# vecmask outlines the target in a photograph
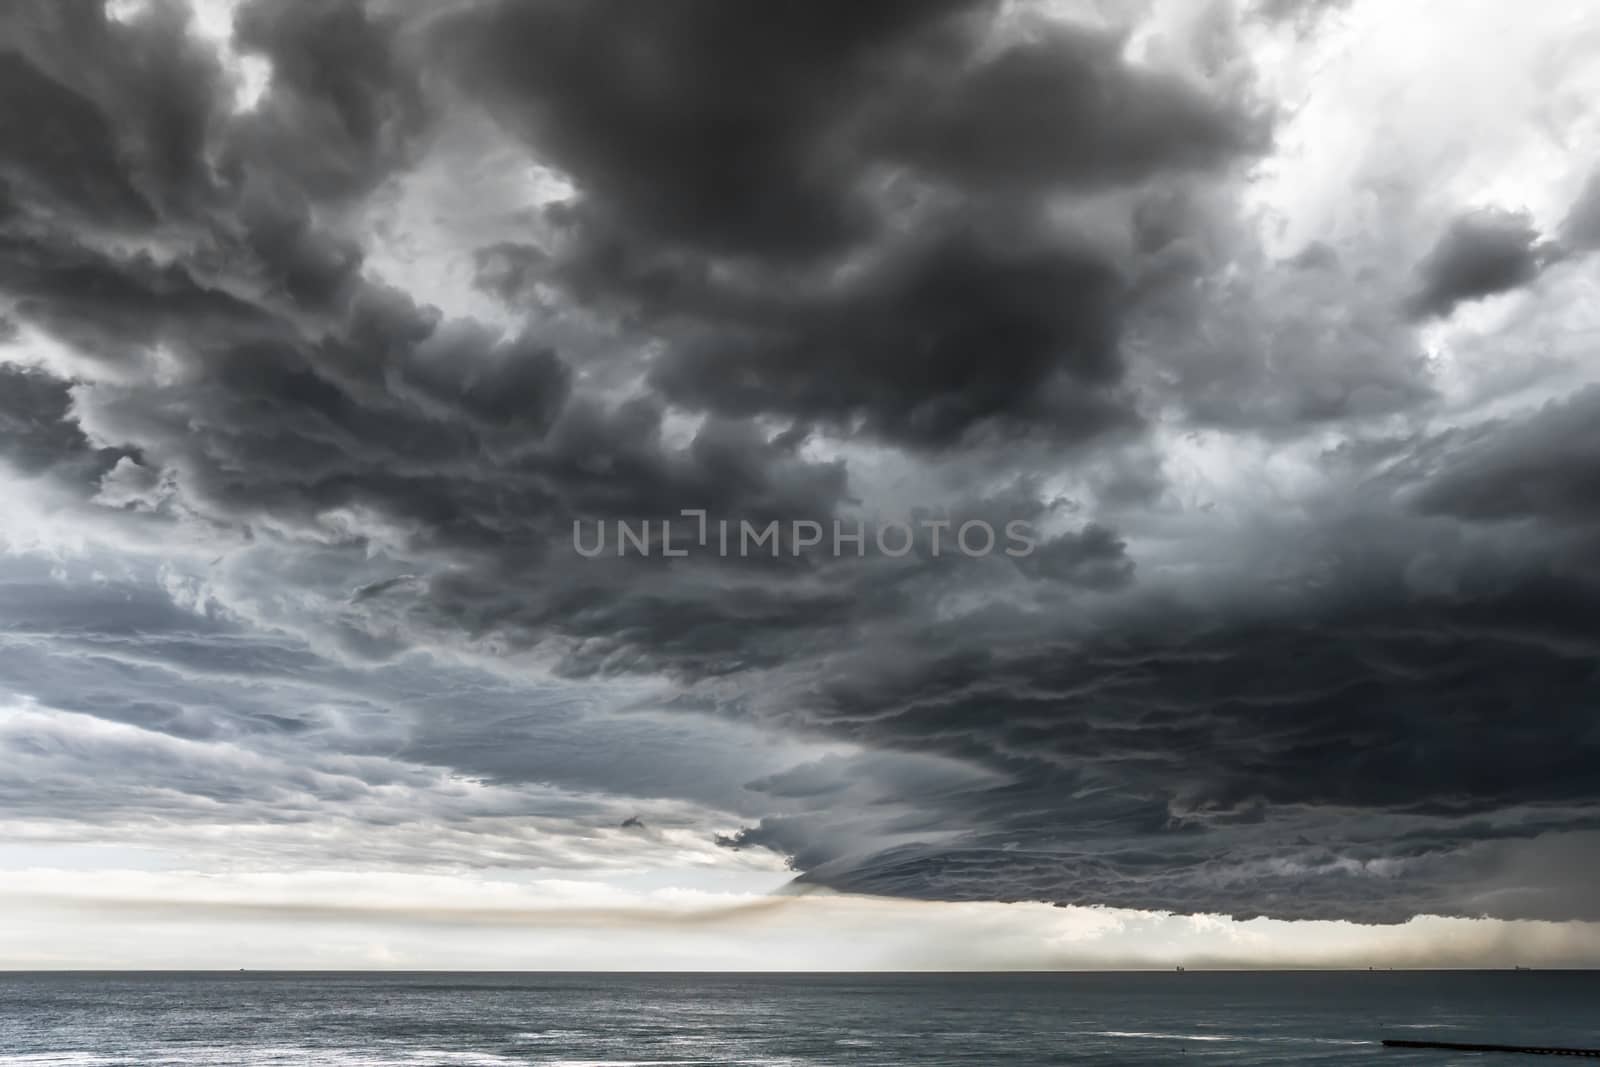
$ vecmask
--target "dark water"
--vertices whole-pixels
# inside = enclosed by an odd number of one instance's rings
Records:
[[[1531,1062],[1527,1057],[1384,1049],[1376,1043],[1384,1036],[1600,1046],[1600,972],[1190,973],[1186,974],[912,975],[278,974],[0,974],[0,1065],[341,1065],[562,1065],[566,1067],[663,1067],[670,1064],[816,1065],[1091,1064],[1481,1064]]]

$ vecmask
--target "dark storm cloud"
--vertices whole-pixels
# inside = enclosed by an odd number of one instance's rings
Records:
[[[186,7],[170,0],[156,0],[142,18],[125,24],[112,20],[96,0],[63,0],[59,4],[24,0],[0,13],[0,78],[13,105],[0,123],[0,161],[18,199],[53,204],[97,221],[134,225],[204,195],[209,184],[205,151],[216,105],[226,89],[221,68],[214,54],[185,33]]]
[[[1132,283],[1108,253],[1070,235],[1041,234],[1041,220],[966,213],[951,222],[934,224],[927,233],[880,250],[869,265],[833,280],[774,279],[729,285],[711,279],[706,263],[630,249],[623,238],[597,245],[595,233],[582,235],[572,257],[557,262],[529,247],[496,246],[480,256],[480,281],[514,301],[533,285],[556,283],[593,305],[640,325],[639,344],[658,342],[664,349],[650,367],[650,381],[670,402],[737,418],[764,415],[821,423],[836,432],[866,434],[924,447],[952,446],[964,437],[1032,431],[1069,443],[1132,427],[1139,421],[1119,383],[1124,369],[1117,345]]]
[[[1026,572],[1041,578],[1089,588],[1114,589],[1132,581],[1134,565],[1127,555],[1126,544],[1112,529],[1092,523],[1075,533],[1070,532],[1042,542],[1036,551],[1020,558],[1018,566]]]
[[[415,64],[403,54],[401,21],[349,0],[318,0],[289,4],[255,0],[240,7],[233,25],[234,44],[240,51],[269,61],[274,84],[262,104],[237,122],[234,153],[227,162],[247,176],[265,160],[312,197],[338,197],[359,192],[392,173],[405,159],[428,124],[427,108]]]
[[[854,172],[841,164],[839,139],[864,99],[891,78],[900,48],[913,41],[918,54],[936,55],[955,30],[944,25],[986,5],[958,0],[861,5],[848,9],[808,5],[773,11],[695,0],[658,5],[558,2],[477,4],[446,30],[445,44],[467,83],[552,162],[574,177],[594,210],[623,230],[730,254],[804,256],[865,236],[871,220]]]
[[[159,257],[90,244],[68,231],[18,223],[0,235],[0,271],[22,320],[124,368],[121,377],[78,387],[70,424],[49,431],[56,446],[67,451],[83,440],[76,422],[140,459],[138,470],[171,470],[182,507],[222,524],[285,523],[311,534],[325,515],[347,508],[369,509],[413,531],[407,548],[455,557],[454,575],[418,585],[425,597],[407,600],[414,624],[524,645],[560,634],[632,645],[704,649],[689,661],[734,650],[748,612],[810,628],[833,618],[788,606],[770,590],[678,591],[661,603],[617,597],[626,570],[547,568],[552,544],[564,547],[574,518],[675,516],[686,506],[749,518],[797,514],[826,520],[844,488],[842,468],[800,459],[755,428],[712,419],[682,446],[664,441],[660,404],[572,398],[571,374],[561,355],[529,335],[508,338],[470,321],[443,321],[437,312],[363,276],[361,250],[328,221],[326,196],[343,196],[381,153],[387,116],[411,114],[411,93],[382,49],[391,41],[353,5],[322,5],[312,12],[247,11],[238,28],[243,47],[264,49],[276,64],[272,91],[257,110],[227,118],[217,80],[197,84],[185,115],[212,109],[217,157],[248,163],[199,195],[154,196],[175,218],[148,217],[148,241],[171,248]],[[156,55],[185,54],[184,27],[161,11],[161,21],[62,23],[40,16],[38,52],[66,51],[62,37],[125,34]],[[65,423],[68,411],[32,407],[26,460],[37,468],[48,423]],[[264,122],[316,142],[304,154],[263,148]],[[155,374],[146,348],[160,342],[176,362],[177,373]],[[364,56],[354,70],[326,70],[331,55]],[[328,131],[294,113],[308,106],[330,118]],[[99,158],[45,161],[88,170],[107,162]],[[308,161],[330,160],[334,170],[303,171]],[[691,614],[672,617],[673,600]]]
[[[114,465],[118,457],[114,450],[94,448],[68,416],[71,400],[68,384],[40,371],[0,364],[0,458],[29,475],[49,471],[64,479],[91,486]]]
[[[870,432],[915,444],[946,445],[995,420],[1048,425],[1054,435],[1068,440],[1088,438],[1136,420],[1114,388],[1122,370],[1117,352],[1118,308],[1125,286],[1114,268],[1092,252],[1050,247],[1028,248],[1013,234],[956,234],[916,245],[853,290],[824,296],[811,307],[799,301],[753,313],[747,329],[724,318],[705,335],[685,338],[654,369],[654,381],[671,400],[734,415],[774,413],[847,425],[863,417]]]
[[[776,259],[826,252],[872,236],[872,165],[900,160],[939,179],[993,191],[996,183],[1040,187],[1132,181],[1165,170],[1213,166],[1260,145],[1259,124],[1176,77],[1138,71],[1121,60],[1119,36],[1082,27],[1058,28],[984,59],[976,51],[995,8],[982,0],[881,3],[849,10],[816,6],[775,13],[698,0],[646,5],[551,2],[477,4],[445,31],[447,50],[472,88],[492,102],[506,123],[577,181],[586,207],[621,230],[709,251]]]
[[[1596,591],[1572,540],[1595,520],[1590,393],[1501,425],[1423,433],[1436,394],[1414,321],[1530,282],[1554,255],[1523,215],[1485,211],[1457,219],[1422,260],[1409,308],[1397,267],[1314,247],[1274,260],[1245,223],[1241,178],[1268,133],[1245,75],[1197,78],[1129,57],[1129,35],[1075,24],[1002,23],[993,4],[463,3],[441,11],[345,2],[245,5],[231,46],[271,67],[263,97],[238,111],[235,77],[164,2],[119,20],[76,0],[12,5],[1,16],[0,85],[27,104],[0,118],[0,274],[12,349],[55,370],[3,366],[0,431],[7,468],[62,491],[64,513],[182,553],[194,540],[226,549],[190,577],[201,593],[60,600],[43,580],[13,586],[0,658],[18,689],[63,714],[7,743],[62,786],[43,795],[9,778],[8,803],[108,819],[116,806],[87,767],[109,765],[124,804],[178,822],[253,809],[261,820],[311,820],[342,804],[357,824],[391,826],[390,787],[430,796],[404,856],[428,863],[431,826],[530,815],[531,792],[502,809],[448,778],[629,792],[627,806],[538,795],[543,814],[650,841],[663,827],[713,829],[636,802],[683,796],[749,821],[726,845],[777,849],[815,883],[916,897],[1018,899],[1380,921],[1477,907],[1469,890],[1518,843],[1592,831],[1600,797],[1593,720]],[[473,239],[479,281],[517,320],[509,328],[448,316],[383,278],[364,211],[391,202],[428,152],[450,181],[476,164],[437,146],[455,118],[501,130],[572,193]],[[754,522],[874,517],[1037,522],[1039,550],[1024,559],[936,557],[926,530],[906,555],[578,559],[572,523],[674,518],[687,507]],[[1228,430],[1239,450],[1289,446],[1354,426],[1363,434],[1315,459],[1347,488],[1338,502],[1291,495],[1281,515],[1208,517],[1211,503],[1173,488],[1160,436]],[[503,682],[427,671],[402,654],[420,650],[550,664],[572,676],[672,675],[680,684],[676,726],[570,717]],[[865,754],[783,762],[746,742],[771,726],[859,744]],[[562,346],[549,307],[605,325],[603,342]],[[82,357],[81,381],[27,347],[37,330]],[[1559,236],[1574,251],[1590,241],[1586,192]],[[1230,73],[1243,66],[1219,33],[1200,65]],[[858,495],[875,476],[911,515]],[[445,850],[451,862],[478,863],[465,830]],[[348,661],[389,660],[391,675],[361,675]],[[1210,566],[1237,568],[1237,581],[1200,583]],[[182,594],[205,625],[171,617]]]
[[[67,201],[91,206],[99,213],[141,213],[148,209],[136,191],[125,179],[117,155],[111,123],[90,102],[41,72],[20,54],[0,54],[0,89],[10,101],[25,102],[25,106],[8,108],[0,126],[0,144],[4,150],[6,184],[25,183],[29,194],[46,192]],[[9,215],[16,211],[15,193],[11,194],[0,214]]]
[[[17,317],[73,345],[86,354],[115,363],[137,363],[145,354],[147,345],[165,341],[199,340],[203,337],[238,337],[276,328],[259,310],[224,290],[206,287],[181,263],[164,262],[149,253],[122,254],[81,244],[72,234],[59,231],[30,232],[0,228],[0,282],[14,299]]]
[[[842,822],[873,817],[828,806],[759,824],[726,844],[769,847],[795,857],[807,880],[841,889],[943,899],[1046,899],[1061,903],[1391,922],[1423,910],[1476,915],[1483,905],[1465,900],[1475,842],[1592,829],[1600,786],[1593,719],[1596,587],[1555,572],[1496,574],[1493,560],[1473,558],[1465,569],[1474,576],[1449,595],[1408,592],[1404,558],[1384,567],[1352,559],[1334,585],[1341,592],[1240,615],[1155,603],[1111,631],[1044,636],[1032,626],[1033,645],[996,640],[1010,628],[969,619],[923,641],[922,659],[899,666],[871,656],[837,660],[812,701],[813,715],[862,744],[939,753],[988,766],[1010,783],[978,786],[924,806],[904,843],[865,850]],[[888,810],[872,826],[887,834]]]
[[[1119,35],[1080,27],[1053,28],[987,56],[978,51],[991,6],[977,3],[887,4],[849,12],[814,7],[780,16],[713,2],[651,5],[477,4],[443,34],[464,81],[545,159],[576,180],[578,195],[555,215],[571,245],[563,256],[504,246],[488,255],[485,282],[510,297],[531,278],[568,287],[579,299],[642,318],[646,337],[665,343],[653,380],[673,402],[736,416],[768,414],[802,418],[921,446],[949,446],[970,432],[1035,428],[1074,442],[1137,422],[1121,392],[1120,325],[1133,300],[1133,281],[1109,252],[1074,233],[1055,233],[1027,204],[1036,195],[1138,182],[1155,175],[1216,169],[1265,145],[1261,122],[1235,102],[1175,76],[1135,69],[1122,58]],[[921,237],[896,237],[905,208]],[[865,268],[838,270],[842,256],[866,256]],[[716,267],[723,259],[742,268],[736,282]]]
[[[1461,447],[1416,495],[1415,504],[1424,511],[1478,521],[1546,520],[1559,526],[1592,526],[1600,523],[1600,388],[1591,386],[1564,400],[1550,402],[1533,415],[1501,422],[1483,429]]]
[[[1452,222],[1418,266],[1420,286],[1410,299],[1410,310],[1418,317],[1446,316],[1461,303],[1473,301],[1524,286],[1539,276],[1553,251],[1543,243],[1527,214],[1495,209],[1483,209],[1461,216]]]
[[[880,136],[890,154],[929,174],[988,192],[1015,192],[1062,186],[1085,188],[1131,183],[1162,173],[1212,169],[1265,146],[1265,125],[1177,76],[1133,68],[1122,57],[1127,41],[1119,34],[1076,28],[1049,29],[994,56],[975,62],[956,80],[942,71],[915,97],[901,100],[886,119]]]

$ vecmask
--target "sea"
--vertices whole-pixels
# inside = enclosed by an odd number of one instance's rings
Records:
[[[181,1065],[377,1067],[543,1065],[566,1067],[667,1067],[671,1065],[1180,1065],[1511,1065],[1528,1056],[1384,1048],[1382,1038],[1600,1047],[1600,971],[1474,972],[1192,972],[1175,973],[841,974],[352,973],[0,973],[0,1064],[9,1067],[147,1067]]]

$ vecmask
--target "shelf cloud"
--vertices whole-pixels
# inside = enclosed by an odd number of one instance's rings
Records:
[[[1028,902],[1268,919],[1403,923],[1418,915],[1596,922],[1591,858],[1600,824],[1600,366],[1593,357],[1600,216],[1593,56],[1543,10],[1465,13],[1411,51],[1365,47],[1419,31],[1380,4],[1032,4],[968,0],[757,6],[716,0],[211,3],[19,0],[1,14],[0,198],[0,619],[0,821],[49,846],[135,844],[278,869],[788,872],[799,889],[958,902]],[[763,552],[677,552],[665,525],[705,546],[720,521],[782,531]],[[971,522],[1037,532],[1026,555],[951,550]],[[641,531],[634,552],[575,552],[574,528]],[[905,553],[830,537],[888,523],[911,532]]]

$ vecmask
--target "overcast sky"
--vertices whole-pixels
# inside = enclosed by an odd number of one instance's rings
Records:
[[[742,3],[737,0],[12,0],[0,6],[0,890],[0,966],[851,967],[1600,964],[1600,7],[1549,0]],[[582,554],[573,533],[685,518],[784,529],[780,553]],[[1026,554],[951,550],[964,523],[1022,524],[1036,542]],[[795,523],[868,530],[864,546],[794,545]],[[907,553],[872,541],[886,523],[913,529]]]

